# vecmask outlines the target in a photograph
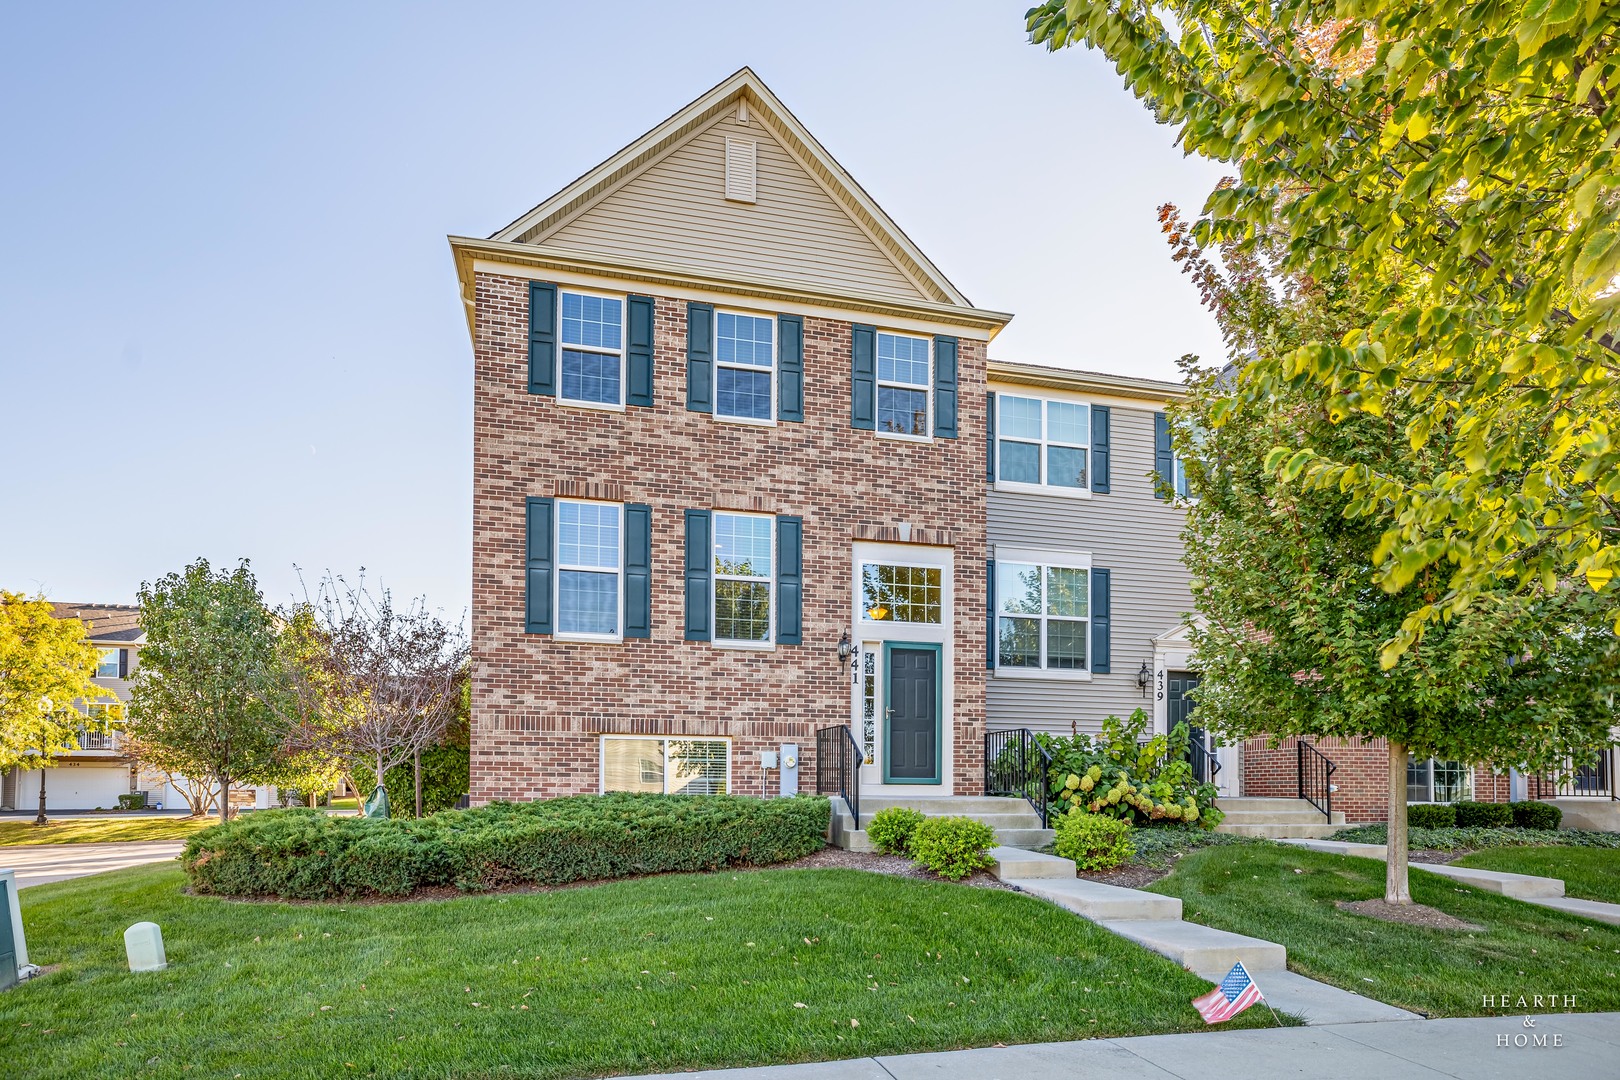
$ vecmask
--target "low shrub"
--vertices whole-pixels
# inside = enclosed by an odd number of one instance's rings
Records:
[[[1559,828],[1562,818],[1562,810],[1557,806],[1547,802],[1532,800],[1507,804],[1511,809],[1513,826],[1524,829],[1555,830]]]
[[[1451,805],[1439,804],[1412,804],[1407,807],[1408,827],[1413,828],[1435,829],[1456,827],[1457,823],[1457,808]]]
[[[1103,720],[1100,732],[1093,736],[1076,731],[1069,737],[1040,734],[1041,744],[1051,756],[1049,799],[1060,812],[1073,809],[1120,818],[1138,827],[1198,824],[1211,829],[1225,816],[1213,809],[1216,786],[1197,782],[1190,759],[1190,729],[1183,721],[1166,733],[1150,735],[1151,719],[1139,708],[1126,721],[1110,715]]]
[[[1455,804],[1456,816],[1455,825],[1460,828],[1494,828],[1509,827],[1513,825],[1513,813],[1509,804],[1466,801],[1461,801]]]
[[[301,899],[407,895],[421,889],[451,885],[470,892],[517,884],[557,884],[665,872],[767,865],[801,857],[822,848],[830,811],[826,798],[758,799],[733,795],[683,796],[617,794],[573,797],[524,804],[496,803],[472,810],[446,811],[420,820],[337,817],[302,808],[261,811],[199,832],[189,839],[181,859],[194,892]]]
[[[909,853],[911,839],[916,827],[925,820],[924,815],[913,809],[902,807],[890,807],[876,813],[865,830],[876,849],[882,853],[894,855],[905,855]]]
[[[117,797],[120,810],[135,810],[144,809],[146,805],[146,793],[134,793],[122,794]]]
[[[934,817],[923,820],[912,832],[910,840],[910,853],[917,864],[948,880],[959,880],[992,865],[987,851],[995,845],[995,836],[990,826],[965,817]]]
[[[1057,820],[1054,850],[1058,856],[1073,860],[1080,869],[1094,871],[1113,869],[1130,860],[1135,854],[1130,824],[1122,819],[1072,810]]]
[[[1496,847],[1529,846],[1560,846],[1620,849],[1620,832],[1576,830],[1549,830],[1512,827],[1508,828],[1445,828],[1439,829],[1409,828],[1409,847],[1414,850],[1477,850]],[[1344,842],[1386,844],[1387,830],[1385,824],[1356,826],[1339,830],[1329,839]]]

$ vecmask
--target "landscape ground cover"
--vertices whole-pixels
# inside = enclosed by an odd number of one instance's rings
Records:
[[[212,816],[203,818],[149,817],[72,818],[48,821],[45,826],[37,826],[30,820],[13,820],[0,822],[0,846],[164,840],[179,840],[187,838],[199,830],[218,823],[218,818]]]
[[[1620,850],[1582,847],[1505,847],[1477,851],[1456,860],[1452,865],[1563,879],[1565,885],[1565,894],[1572,897],[1620,904]]]
[[[1184,857],[1171,874],[1148,889],[1183,899],[1185,920],[1284,944],[1292,971],[1404,1008],[1436,1016],[1490,1015],[1484,995],[1548,993],[1548,986],[1576,997],[1578,1011],[1620,1010],[1620,929],[1474,889],[1412,866],[1412,899],[1484,929],[1479,931],[1438,930],[1377,920],[1338,909],[1335,903],[1382,898],[1386,866],[1379,860],[1327,854],[1275,844],[1218,846]]]
[[[28,889],[23,898],[30,952],[53,971],[0,997],[0,1056],[31,1078],[217,1076],[566,1077],[789,1062],[1021,1042],[1195,1030],[1204,1026],[1189,1002],[1209,985],[1168,961],[1051,905],[1017,893],[846,870],[773,870],[661,876],[547,891],[372,904],[247,902],[186,894],[180,869],[155,865]],[[143,918],[162,925],[172,966],[162,973],[127,973],[121,932]],[[1271,1015],[1253,1009],[1227,1026],[1271,1026]]]

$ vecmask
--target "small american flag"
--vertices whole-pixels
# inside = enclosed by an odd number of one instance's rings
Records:
[[[1212,1024],[1223,1022],[1238,1014],[1256,1002],[1263,1000],[1263,996],[1242,963],[1238,961],[1214,990],[1196,999],[1192,1003],[1206,1022]]]

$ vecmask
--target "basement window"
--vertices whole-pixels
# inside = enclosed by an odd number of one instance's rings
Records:
[[[655,738],[620,736],[602,736],[602,791],[677,794],[725,794],[729,789],[729,744],[725,739]]]

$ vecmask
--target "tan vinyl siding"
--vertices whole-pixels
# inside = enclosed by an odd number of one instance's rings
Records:
[[[1111,674],[1095,676],[1090,682],[991,676],[987,688],[988,728],[1024,727],[1067,733],[1074,722],[1087,731],[1096,731],[1105,715],[1127,716],[1138,707],[1152,715],[1154,702],[1137,689],[1136,677],[1143,660],[1153,661],[1152,639],[1178,627],[1193,607],[1186,569],[1181,559],[1184,511],[1155,498],[1150,474],[1154,467],[1153,408],[1130,408],[1111,402],[1111,493],[1081,499],[991,491],[988,496],[987,525],[990,545],[1091,552],[1093,566],[1111,570]]]
[[[759,122],[740,125],[727,112],[658,162],[537,243],[548,246],[677,263],[713,273],[730,273],[868,294],[929,300]],[[757,139],[757,197],[751,204],[725,200],[725,137]]]

